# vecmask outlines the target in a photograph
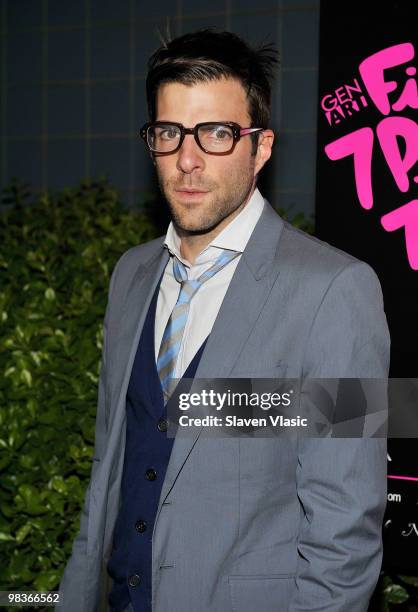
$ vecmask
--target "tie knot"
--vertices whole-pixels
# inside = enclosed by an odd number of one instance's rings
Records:
[[[208,270],[203,273],[196,279],[188,279],[187,270],[184,264],[175,256],[173,259],[173,272],[176,279],[181,285],[181,288],[178,299],[178,304],[183,304],[190,303],[191,300],[203,283],[213,276],[222,269],[233,259],[239,255],[239,252],[224,250],[220,254],[212,266]]]
[[[187,282],[188,278],[187,270],[184,264],[174,255],[173,260],[173,271],[175,279],[180,283]]]
[[[223,250],[210,268],[201,274],[197,279],[189,280],[186,267],[174,254],[173,259],[173,273],[175,278],[183,287],[188,285],[188,288],[196,290],[207,280],[212,277],[223,268],[231,261],[241,253],[235,251]]]

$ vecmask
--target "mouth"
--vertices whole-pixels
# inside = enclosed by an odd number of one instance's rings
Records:
[[[209,191],[204,191],[193,189],[176,189],[175,192],[180,198],[193,199],[197,199],[205,195]]]

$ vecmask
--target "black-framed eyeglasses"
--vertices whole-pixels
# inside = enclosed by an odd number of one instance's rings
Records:
[[[198,146],[206,153],[213,155],[226,155],[231,153],[242,136],[263,131],[265,128],[254,128],[256,127],[244,128],[233,122],[205,122],[196,124],[193,128],[185,128],[181,123],[171,122],[157,121],[147,123],[141,128],[140,133],[146,144],[149,150],[157,155],[166,155],[174,153],[179,150],[187,134],[193,135]]]

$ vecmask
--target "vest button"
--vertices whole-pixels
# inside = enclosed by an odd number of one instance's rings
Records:
[[[128,577],[128,584],[130,587],[134,587],[138,586],[141,580],[141,578],[138,574],[134,574]]]
[[[163,418],[162,418],[158,420],[157,426],[158,430],[163,433],[167,431],[167,420]]]
[[[142,533],[146,531],[147,527],[147,523],[143,520],[138,520],[135,524],[135,529],[140,533]]]
[[[157,475],[156,471],[152,468],[151,468],[146,471],[145,475],[147,479],[147,480],[152,481],[156,480],[157,476]]]

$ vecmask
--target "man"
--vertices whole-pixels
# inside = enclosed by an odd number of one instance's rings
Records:
[[[271,156],[274,134],[269,128],[270,83],[275,56],[268,47],[254,51],[234,34],[207,30],[182,36],[162,46],[150,60],[147,87],[150,121],[141,132],[155,164],[158,180],[173,217],[166,236],[127,251],[117,263],[110,284],[98,402],[95,455],[78,537],[61,583],[64,611],[131,610],[138,612],[284,612],[365,612],[378,577],[381,560],[381,528],[386,496],[386,447],[384,439],[282,439],[207,438],[200,430],[192,437],[167,438],[166,404],[173,378],[277,377],[383,377],[387,375],[389,340],[379,281],[368,265],[295,229],[281,219],[256,188],[257,175]]]

